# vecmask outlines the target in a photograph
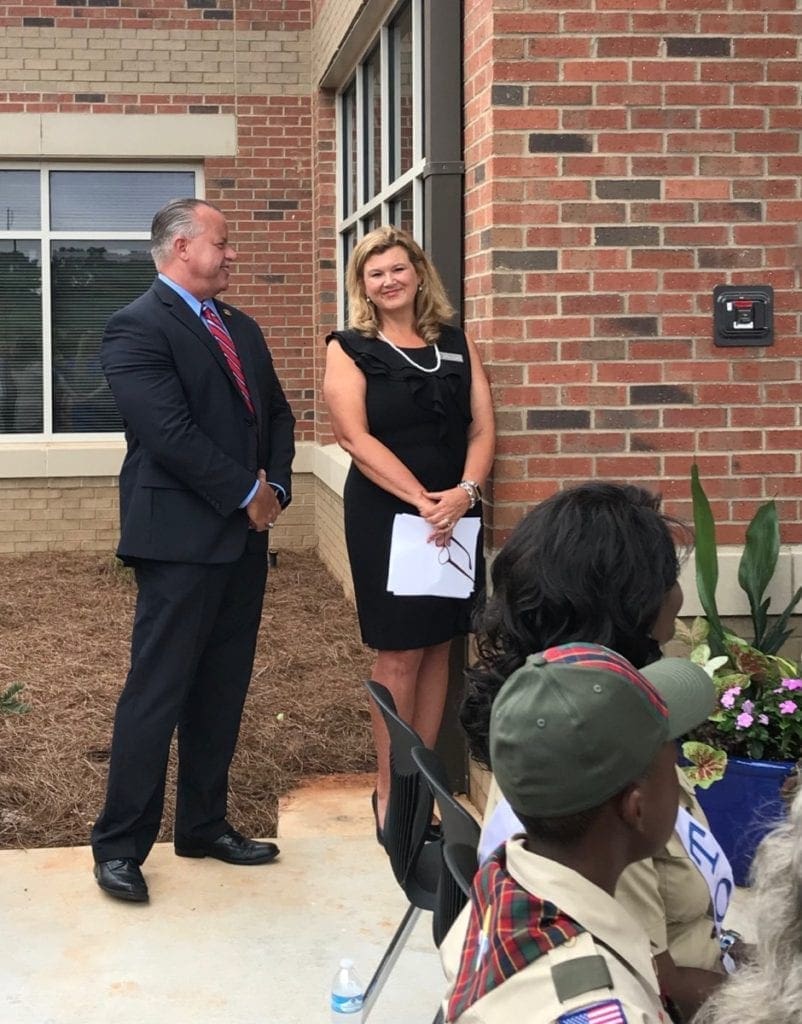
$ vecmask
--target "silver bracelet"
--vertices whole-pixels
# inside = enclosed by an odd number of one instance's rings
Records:
[[[458,486],[466,491],[469,497],[470,501],[469,509],[473,509],[477,503],[481,500],[481,491],[477,482],[470,480],[463,480],[459,482]]]

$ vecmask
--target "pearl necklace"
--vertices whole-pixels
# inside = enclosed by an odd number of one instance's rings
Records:
[[[402,350],[380,332],[378,332],[378,338],[386,343],[400,356],[411,365],[422,372],[427,373],[436,373],[440,368],[442,359],[438,345],[435,342],[434,347],[436,355],[436,360],[435,365],[431,368],[424,367],[411,358]]]

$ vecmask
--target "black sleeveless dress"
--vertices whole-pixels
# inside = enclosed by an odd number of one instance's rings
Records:
[[[442,365],[433,373],[437,355],[433,346],[404,350],[414,366],[385,342],[351,330],[331,332],[326,341],[336,338],[366,377],[366,406],[369,431],[404,463],[427,490],[438,491],[453,487],[461,480],[467,448],[467,431],[472,420],[470,407],[471,371],[467,343],[462,330],[443,324],[438,344]],[[379,650],[406,650],[437,644],[468,632],[474,597],[463,599],[423,596],[395,596],[386,590],[393,519],[397,513],[418,514],[416,509],[371,482],[352,463],[344,489],[345,534],[363,643]],[[484,585],[484,567],[480,529],[475,577],[478,588]],[[481,502],[466,515],[480,516]]]

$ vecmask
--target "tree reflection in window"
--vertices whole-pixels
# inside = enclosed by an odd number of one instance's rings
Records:
[[[155,274],[149,251],[149,233],[153,214],[171,198],[197,194],[197,172],[193,169],[57,166],[34,169],[0,168],[0,370],[0,435],[61,435],[117,432],[123,427],[100,367],[99,354],[104,328],[111,314],[148,289]],[[50,274],[42,273],[48,259]]]
[[[41,263],[39,242],[33,240],[1,239],[0,244],[0,307],[3,311],[0,321],[0,432],[13,434],[41,432],[43,428],[42,373]]]
[[[52,242],[51,282],[53,333],[53,426],[54,432],[104,432],[122,430],[122,423],[101,369],[99,354],[104,328],[112,313],[126,305],[150,286],[155,272],[146,242],[78,241]]]

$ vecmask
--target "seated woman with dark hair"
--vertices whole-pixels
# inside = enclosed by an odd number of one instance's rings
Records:
[[[682,600],[677,545],[689,545],[691,535],[684,525],[661,512],[659,496],[635,485],[590,482],[558,493],[539,504],[523,518],[492,564],[492,592],[475,623],[479,661],[468,671],[468,688],[460,714],[473,757],[491,769],[488,741],[491,706],[504,681],[533,653],[574,641],[603,644],[641,668],[661,658],[660,645],[671,639]],[[682,845],[681,823],[688,815],[705,829],[708,843],[716,844],[690,786],[680,770],[680,810],[678,828],[659,855],[628,867],[621,877],[616,896],[650,933],[661,985],[689,1019],[725,974],[709,885]],[[492,781],[479,853],[485,856],[520,826]]]

